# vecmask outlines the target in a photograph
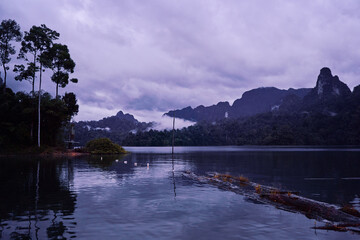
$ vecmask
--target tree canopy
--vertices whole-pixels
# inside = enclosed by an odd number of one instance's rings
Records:
[[[15,47],[11,44],[11,41],[17,41],[17,42],[21,41],[22,35],[21,31],[20,30],[20,26],[15,22],[17,21],[9,19],[7,20],[3,20],[0,25],[0,58],[4,73],[4,93],[6,88],[7,70],[9,70],[9,67],[5,64],[8,64],[11,60],[10,56],[16,53]]]
[[[29,31],[25,31],[23,39],[20,30],[20,26],[13,20],[3,20],[0,26],[0,32],[1,62],[4,68],[5,74],[9,67],[5,65],[11,61],[10,55],[15,53],[15,47],[10,44],[11,40],[21,41],[21,47],[19,53],[18,58],[24,60],[26,64],[19,64],[14,66],[14,72],[18,73],[14,80],[20,81],[27,80],[32,83],[32,90],[30,94],[23,92],[19,92],[15,93],[5,85],[0,87],[4,90],[0,97],[0,136],[0,146],[31,146],[35,143],[34,132],[37,131],[37,144],[40,148],[40,140],[48,145],[55,145],[64,141],[63,137],[64,129],[69,123],[72,117],[78,113],[79,109],[76,97],[74,93],[66,93],[62,98],[58,96],[58,91],[54,99],[48,92],[43,92],[41,87],[43,71],[47,68],[53,69],[54,74],[50,79],[62,87],[66,86],[69,80],[69,73],[74,73],[75,62],[70,58],[70,54],[67,46],[59,43],[54,43],[54,41],[59,39],[60,34],[43,24],[39,26],[32,26]],[[35,95],[35,80],[38,72],[39,76],[38,85],[39,89]],[[70,79],[70,81],[77,82],[77,79]],[[37,126],[33,123],[38,122]],[[39,131],[42,127],[43,131]]]
[[[73,73],[75,66],[75,62],[72,60],[67,46],[57,43],[55,44],[45,52],[44,51],[45,66],[53,70],[53,74],[51,79],[56,85],[56,99],[58,96],[58,87],[64,88],[70,81],[76,83],[79,81],[75,78],[69,79],[69,73]]]

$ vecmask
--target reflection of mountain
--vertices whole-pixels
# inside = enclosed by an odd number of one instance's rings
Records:
[[[75,227],[76,222],[72,220],[70,225],[69,221],[75,209],[76,195],[70,191],[70,186],[73,181],[73,166],[71,161],[57,161],[54,159],[43,159],[39,160],[21,159],[13,158],[15,159],[1,159],[0,164],[0,193],[0,222],[16,220],[11,226],[11,236],[16,239],[43,238],[46,236],[38,236],[40,229],[47,228],[47,237],[51,239],[62,239],[64,232],[69,236],[74,235],[71,229]],[[26,220],[26,226],[22,226],[20,219]],[[68,219],[65,224],[64,217]]]
[[[242,152],[211,152],[191,153],[185,154],[181,158],[190,159],[194,167],[192,170],[196,173],[202,175],[211,172],[227,173],[237,176],[242,175],[248,177],[251,181],[266,185],[274,186],[280,189],[299,191],[300,195],[321,201],[342,205],[350,202],[359,194],[360,184],[360,180],[353,177],[359,177],[360,162],[358,160],[359,152],[308,151],[298,152],[281,152],[277,151],[271,152],[267,151],[259,152],[249,150]]]

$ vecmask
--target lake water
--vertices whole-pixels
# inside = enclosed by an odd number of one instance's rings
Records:
[[[254,203],[242,195],[220,189],[214,186],[197,182],[183,176],[183,171],[188,170],[201,175],[210,172],[226,173],[247,176],[251,181],[287,190],[299,191],[300,195],[321,201],[338,205],[351,204],[357,208],[360,208],[360,149],[352,148],[236,147],[175,147],[174,172],[172,170],[171,147],[127,147],[132,153],[122,157],[116,156],[91,156],[72,158],[0,157],[0,239],[7,239],[359,239],[360,235],[355,234],[311,229],[315,224],[323,225],[301,214],[280,210],[271,205]]]

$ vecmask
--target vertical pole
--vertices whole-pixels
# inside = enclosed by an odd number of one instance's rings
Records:
[[[173,180],[174,194],[174,198],[176,198],[176,187],[175,183],[174,168],[174,141],[175,125],[175,114],[174,112],[173,121],[173,125],[172,140],[172,174]]]
[[[174,142],[175,126],[175,114],[174,112],[173,120],[173,124],[172,139],[172,170],[174,173]]]

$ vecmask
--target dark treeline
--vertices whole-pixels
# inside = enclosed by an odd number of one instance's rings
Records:
[[[0,94],[0,112],[2,113],[0,116],[0,142],[1,150],[5,150],[11,148],[18,148],[36,145],[37,143],[37,123],[37,110],[38,97],[33,97],[33,95],[22,92],[14,93],[11,89],[7,89],[5,94]],[[64,142],[64,128],[68,126],[71,118],[78,110],[78,106],[76,103],[76,96],[72,93],[67,93],[61,98],[52,98],[49,93],[42,93],[41,100],[41,125],[42,129],[41,134],[41,142],[48,146],[55,146]]]
[[[360,133],[359,129],[360,117],[360,109],[351,116],[348,115],[336,117],[325,116],[320,114],[311,116],[301,115],[280,115],[272,113],[261,114],[247,119],[230,120],[224,120],[218,123],[214,124],[203,122],[197,124],[180,130],[176,130],[175,135],[175,145],[180,146],[200,146],[223,145],[360,145]],[[121,143],[125,146],[167,146],[171,145],[172,131],[161,131],[151,130],[147,132],[142,132],[135,134],[130,133]]]
[[[40,147],[40,143],[49,146],[55,146],[64,142],[64,130],[70,123],[71,118],[78,112],[78,107],[76,97],[74,93],[65,93],[63,97],[58,94],[58,87],[64,88],[70,81],[76,83],[78,79],[70,78],[69,74],[74,72],[75,63],[71,58],[67,46],[53,42],[59,38],[60,34],[43,24],[40,26],[32,26],[30,30],[22,33],[18,24],[13,20],[8,20],[3,20],[0,25],[0,54],[2,70],[3,74],[0,73],[0,151],[5,152],[9,150],[20,150],[27,147],[37,146]],[[55,83],[55,99],[48,93],[42,90],[41,84],[44,77],[43,73],[47,69],[53,71],[50,79],[44,79],[45,81],[50,80]],[[7,79],[10,68],[11,56],[16,54],[16,48],[12,44],[14,41],[22,43],[17,58],[23,61],[24,64],[14,65],[13,71],[17,74],[14,79]],[[32,89],[30,93],[22,92],[15,93],[12,89],[8,88],[8,84],[9,80],[30,82]],[[35,83],[38,83],[38,91],[35,91]]]

